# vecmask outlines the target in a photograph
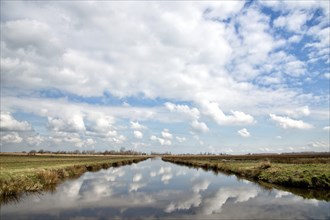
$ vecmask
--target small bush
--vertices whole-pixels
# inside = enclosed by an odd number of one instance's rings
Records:
[[[260,169],[267,169],[271,167],[271,162],[267,160],[268,161],[262,161],[259,166]]]

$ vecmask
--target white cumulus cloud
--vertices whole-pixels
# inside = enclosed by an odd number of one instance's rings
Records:
[[[243,112],[237,111],[231,111],[231,115],[225,115],[223,111],[219,108],[218,104],[214,102],[203,101],[201,104],[202,109],[204,114],[205,114],[209,116],[213,119],[220,125],[244,124],[250,124],[254,123],[254,118],[250,115]]]
[[[143,137],[143,133],[140,131],[136,130],[135,132],[134,130],[134,137],[138,139],[142,139]]]
[[[70,117],[64,119],[62,118],[58,118],[48,117],[48,125],[50,129],[55,131],[72,132],[79,132],[84,131],[86,130],[85,125],[83,118],[83,116],[79,114],[75,114]]]
[[[35,145],[39,146],[44,140],[45,142],[45,137],[44,137],[40,135],[34,135],[36,136],[31,136],[26,138],[26,142],[31,145]]]
[[[146,129],[146,127],[142,125],[138,122],[130,121],[131,127],[131,129],[138,130]]]
[[[196,108],[190,108],[189,106],[185,105],[176,105],[172,103],[168,102],[166,104],[165,102],[165,107],[172,112],[177,112],[187,116],[193,119],[198,119],[200,117],[200,113],[198,109]]]
[[[165,139],[173,139],[173,135],[170,133],[168,129],[164,129],[161,133],[162,137]]]
[[[18,121],[8,112],[1,112],[0,119],[0,127],[1,131],[27,131],[32,130],[32,128],[30,124],[26,121]]]
[[[200,115],[200,113],[198,109],[196,108],[190,108],[189,106],[185,105],[176,105],[172,103],[167,102],[166,104],[165,102],[165,107],[172,112],[176,112],[191,120],[191,127],[193,131],[200,132],[207,132],[209,129],[205,123],[199,121]]]
[[[307,116],[308,116],[312,113],[311,112],[308,106],[302,106],[304,107],[297,108],[293,110],[290,110],[286,111],[287,114],[294,117]]]
[[[4,135],[1,135],[1,141],[8,143],[21,143],[23,139],[20,137],[18,133],[14,132],[10,133]]]
[[[183,137],[176,136],[176,140],[180,143],[182,143],[186,141],[186,139],[187,138]]]
[[[310,129],[314,127],[311,124],[304,122],[301,120],[295,120],[288,117],[278,116],[274,114],[269,114],[270,118],[277,123],[282,127],[285,129],[291,128],[304,129]]]
[[[205,132],[209,131],[209,129],[207,125],[203,122],[200,122],[196,120],[195,120],[191,122],[191,127],[192,127],[194,131],[205,133]]]
[[[166,139],[158,137],[154,135],[153,134],[150,138],[151,141],[158,141],[161,146],[168,146],[172,145],[172,144],[171,140]]]
[[[251,136],[247,129],[245,128],[242,129],[236,132],[242,137],[246,137],[244,138],[249,137]]]

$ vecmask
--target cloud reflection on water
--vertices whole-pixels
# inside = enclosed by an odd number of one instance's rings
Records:
[[[256,188],[241,187],[228,187],[224,188],[221,188],[214,194],[215,195],[205,199],[203,202],[202,213],[208,215],[221,212],[222,207],[230,197],[235,199],[235,203],[238,202],[243,202],[247,201],[252,198],[256,197],[258,194],[258,192]]]

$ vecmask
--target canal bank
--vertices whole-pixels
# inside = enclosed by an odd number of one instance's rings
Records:
[[[330,189],[330,158],[325,156],[321,158],[310,158],[307,160],[303,157],[299,158],[299,157],[294,158],[294,162],[289,162],[293,159],[289,157],[282,157],[278,156],[274,157],[255,158],[247,156],[245,158],[225,157],[226,158],[213,156],[169,156],[161,158],[162,160],[178,164],[224,172],[228,174],[234,174],[241,177],[284,186],[311,189]]]
[[[7,197],[16,196],[19,194],[27,192],[33,192],[45,190],[54,190],[57,184],[61,183],[63,180],[71,178],[76,178],[88,171],[97,171],[101,169],[107,169],[110,167],[116,167],[139,162],[150,158],[146,156],[59,156],[55,155],[39,156],[13,155],[0,155],[1,162],[0,169],[1,170],[0,177],[0,202],[5,201]]]

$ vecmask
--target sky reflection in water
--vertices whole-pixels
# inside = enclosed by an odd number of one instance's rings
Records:
[[[164,162],[160,160],[149,160],[138,164],[105,170],[94,173],[86,173],[78,179],[67,181],[60,185],[55,193],[45,193],[41,195],[29,195],[17,204],[9,204],[1,207],[1,219],[109,219],[131,219],[166,218],[199,219],[280,219],[308,219],[312,218],[323,219],[329,219],[329,202],[304,199],[288,192],[276,190],[266,190],[251,182],[239,180],[234,176],[216,175],[211,172],[206,172],[201,169],[197,170]]]

